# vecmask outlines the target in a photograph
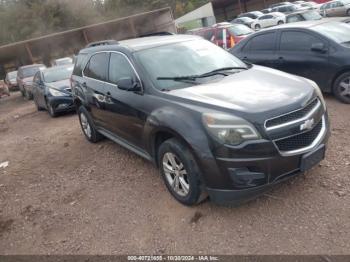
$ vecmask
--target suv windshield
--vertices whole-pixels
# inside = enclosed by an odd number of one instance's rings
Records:
[[[344,45],[349,46],[350,42],[350,25],[345,23],[335,22],[330,22],[332,23],[327,23],[321,24],[311,28],[312,29],[317,32],[327,37],[340,44]]]
[[[159,80],[158,77],[180,77],[194,75],[201,75],[221,68],[236,67],[246,68],[247,66],[241,61],[223,49],[207,41],[198,39],[198,40],[183,42],[139,51],[135,53],[135,55],[151,77],[152,81],[156,87],[161,90],[170,90],[188,87],[194,84],[179,82],[172,80]],[[201,81],[208,81],[211,77],[201,79]]]
[[[231,33],[231,34],[235,36],[239,36],[249,34],[254,32],[253,30],[244,25],[235,25],[233,26],[232,26],[226,29]]]
[[[71,77],[73,69],[73,66],[69,66],[71,67],[66,67],[56,68],[50,69],[43,72],[44,79],[44,82],[50,83],[68,79]]]
[[[40,69],[43,66],[38,66],[36,67],[32,67],[23,69],[22,74],[23,78],[31,77],[35,75]]]

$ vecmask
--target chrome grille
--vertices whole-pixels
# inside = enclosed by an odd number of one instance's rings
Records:
[[[313,100],[313,101],[303,108],[299,110],[277,117],[270,119],[266,121],[265,126],[267,129],[272,128],[289,123],[293,121],[295,121],[304,117],[307,115],[319,106],[320,104],[319,100],[317,98]]]
[[[275,143],[278,148],[281,152],[289,152],[305,148],[310,146],[316,139],[319,135],[322,130],[323,124],[323,118],[313,129],[307,132],[303,133],[290,137],[275,141]]]

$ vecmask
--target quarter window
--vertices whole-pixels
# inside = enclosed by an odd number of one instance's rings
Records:
[[[109,82],[116,84],[118,80],[122,78],[129,77],[135,77],[135,73],[130,63],[125,56],[117,53],[112,53],[110,58],[109,75]]]
[[[304,32],[283,32],[281,36],[280,50],[285,51],[310,51],[311,49],[312,44],[321,42],[318,38],[314,37],[314,36]]]
[[[93,55],[90,59],[84,71],[84,75],[91,78],[103,81],[107,81],[108,65],[109,61],[109,54],[107,53],[100,53]]]

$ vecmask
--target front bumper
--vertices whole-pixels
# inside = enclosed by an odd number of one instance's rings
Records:
[[[72,97],[67,96],[63,97],[54,97],[52,96],[48,98],[48,103],[53,107],[54,111],[58,113],[63,112],[68,112],[75,111],[76,108]]]
[[[325,126],[326,128],[323,136],[319,143],[306,152],[292,155],[284,155],[279,152],[273,142],[265,140],[263,141],[250,143],[238,148],[221,147],[214,150],[215,160],[215,166],[211,165],[211,169],[202,169],[207,191],[212,201],[221,204],[239,204],[255,198],[266,191],[283,181],[296,176],[301,173],[318,164],[324,158],[324,154],[319,155],[308,164],[308,168],[305,169],[304,157],[320,152],[324,153],[330,133],[328,120],[326,117]],[[206,171],[208,170],[212,173],[210,174]]]

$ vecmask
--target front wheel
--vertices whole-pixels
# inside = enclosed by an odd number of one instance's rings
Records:
[[[278,23],[276,24],[281,25],[285,23],[282,21],[278,21]]]
[[[261,29],[261,26],[258,24],[255,25],[255,30],[257,30],[257,31]]]
[[[166,141],[159,147],[158,154],[158,158],[160,171],[168,190],[176,200],[185,205],[191,206],[199,203],[206,197],[201,188],[200,171],[194,158],[188,147],[177,139],[173,138]]]
[[[54,118],[58,115],[57,114],[54,108],[51,103],[47,102],[47,108],[49,115],[53,118]]]
[[[333,92],[336,98],[342,102],[345,103],[350,104],[350,72],[346,72],[341,75],[335,80],[333,88]]]
[[[27,100],[31,100],[33,97],[31,93],[25,89],[24,90],[24,96]]]

